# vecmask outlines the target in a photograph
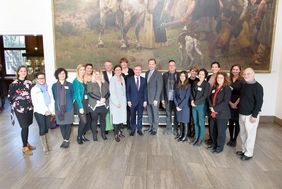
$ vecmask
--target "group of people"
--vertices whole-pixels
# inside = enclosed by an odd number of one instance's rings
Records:
[[[79,122],[77,136],[77,143],[82,144],[90,140],[84,136],[88,130],[92,130],[93,141],[97,141],[97,125],[100,124],[101,139],[107,140],[107,131],[113,129],[115,141],[120,142],[121,138],[125,137],[122,131],[126,122],[130,136],[143,135],[142,125],[143,111],[147,108],[149,127],[143,132],[147,132],[151,135],[157,135],[159,124],[159,109],[160,105],[166,110],[166,125],[165,134],[174,134],[177,141],[187,141],[196,146],[200,146],[204,141],[213,153],[219,153],[223,151],[225,143],[227,126],[229,127],[230,135],[230,140],[227,145],[236,147],[236,140],[240,130],[242,142],[242,150],[236,152],[242,160],[252,159],[260,111],[263,101],[263,88],[255,79],[255,71],[251,68],[246,68],[242,73],[240,64],[233,65],[230,70],[230,76],[220,70],[220,64],[216,62],[211,63],[211,75],[204,69],[190,68],[189,75],[187,71],[176,72],[176,63],[173,59],[168,62],[168,71],[162,74],[157,69],[157,61],[153,58],[148,60],[148,70],[145,74],[145,78],[141,76],[142,70],[142,65],[135,65],[133,69],[129,68],[127,58],[122,58],[118,65],[113,66],[111,61],[105,61],[105,71],[94,69],[92,64],[78,65],[76,71],[76,77],[71,84],[67,81],[68,73],[64,68],[58,68],[54,74],[57,82],[52,85],[52,93],[55,103],[55,110],[56,122],[60,127],[63,140],[60,148],[68,148],[70,143],[71,127],[74,120],[74,114],[78,114]],[[48,129],[50,124],[51,114],[50,108],[51,98],[44,73],[37,73],[36,78],[36,83],[33,87],[32,82],[27,79],[27,69],[24,65],[17,69],[17,79],[10,84],[8,97],[10,101],[12,114],[16,116],[22,129],[21,133],[23,145],[23,153],[30,156],[35,148],[28,141],[28,129],[32,122],[34,115],[39,127],[39,133],[44,152],[48,153],[50,149],[48,143]],[[209,138],[205,140],[205,120],[206,114],[208,118]]]

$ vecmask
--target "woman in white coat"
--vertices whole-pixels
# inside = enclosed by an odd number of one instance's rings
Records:
[[[125,80],[122,76],[122,69],[120,65],[115,65],[114,70],[115,75],[111,78],[110,83],[109,89],[110,91],[110,102],[109,104],[110,108],[110,112],[112,123],[114,127],[115,140],[118,142],[120,141],[120,137],[123,136],[121,130],[120,130],[122,126],[127,120],[127,113],[126,92]]]
[[[45,153],[48,153],[49,149],[48,140],[48,130],[50,126],[51,113],[49,108],[51,101],[51,99],[50,95],[48,91],[48,87],[46,83],[46,79],[45,75],[46,74],[41,72],[36,75],[36,84],[31,90],[31,96],[34,109],[34,115],[39,127],[39,133],[42,146]]]

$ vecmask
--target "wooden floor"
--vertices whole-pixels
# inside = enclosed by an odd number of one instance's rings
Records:
[[[131,137],[127,136],[119,143],[114,142],[112,132],[108,136],[109,140],[103,142],[100,137],[98,142],[91,141],[82,145],[78,145],[75,140],[78,127],[73,127],[71,144],[69,149],[59,149],[62,141],[59,129],[50,130],[52,151],[48,155],[44,155],[39,142],[38,129],[36,124],[30,127],[30,143],[37,146],[33,156],[27,157],[22,156],[21,148],[20,127],[11,127],[8,112],[0,113],[0,189],[13,188],[48,188],[52,189],[65,188],[82,189],[86,188],[109,189],[155,189],[222,188],[226,189],[231,188],[237,189],[248,188],[258,189],[263,188],[271,189],[276,188],[282,188],[282,127],[272,124],[261,124],[259,128],[254,159],[244,162],[236,157],[234,148],[226,146],[224,152],[216,155],[207,150],[205,146],[195,147],[187,143],[180,143],[175,141],[172,136],[163,135],[161,127],[156,137],[145,134],[143,137],[137,136]],[[92,138],[89,132],[87,137]]]

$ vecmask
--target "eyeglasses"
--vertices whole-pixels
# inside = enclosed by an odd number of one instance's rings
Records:
[[[36,79],[41,80],[46,79],[44,78],[38,78]]]

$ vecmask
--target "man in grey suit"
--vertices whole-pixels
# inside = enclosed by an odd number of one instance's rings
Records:
[[[148,103],[147,108],[148,116],[150,127],[148,130],[151,135],[156,135],[159,124],[159,105],[163,86],[163,82],[162,75],[159,71],[156,70],[156,60],[153,58],[148,60],[148,65],[149,69],[146,73],[147,86],[148,98]]]

